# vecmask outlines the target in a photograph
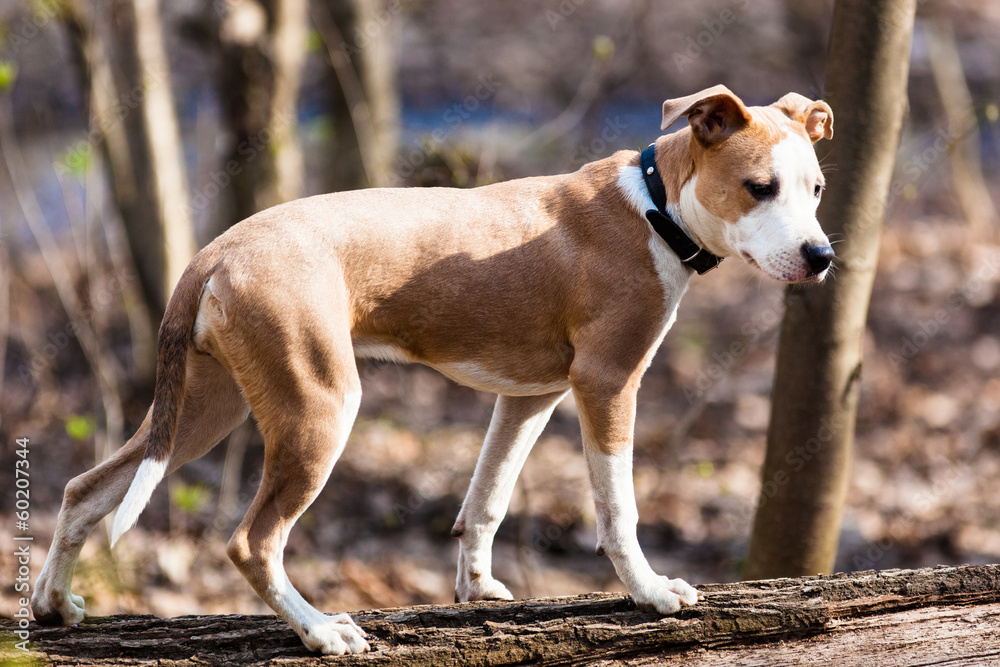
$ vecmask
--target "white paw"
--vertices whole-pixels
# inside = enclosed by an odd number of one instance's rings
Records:
[[[513,600],[513,596],[504,584],[490,576],[482,575],[474,579],[470,577],[465,581],[458,585],[456,591],[456,601],[463,602],[482,600]]]
[[[47,589],[43,584],[41,588],[37,588],[31,600],[32,612],[37,622],[44,625],[71,625],[79,623],[86,617],[84,598],[69,591],[61,592],[53,592]]]
[[[631,593],[633,599],[639,607],[653,607],[658,613],[666,615],[676,613],[681,607],[695,604],[701,597],[698,591],[681,579],[671,579],[661,576],[642,583],[637,590]]]
[[[323,622],[303,627],[299,635],[306,647],[315,652],[330,655],[342,655],[346,653],[361,653],[369,650],[370,646],[364,638],[368,635],[346,613],[330,616],[326,616]]]

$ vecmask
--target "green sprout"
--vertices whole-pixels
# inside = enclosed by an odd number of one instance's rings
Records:
[[[67,434],[75,440],[80,441],[86,440],[92,436],[96,430],[97,426],[96,422],[93,417],[86,415],[74,415],[69,416],[65,423],[65,429]]]
[[[193,515],[199,513],[209,501],[211,498],[211,492],[208,487],[201,483],[191,484],[180,483],[173,489],[172,496],[172,501],[180,510],[186,514]]]

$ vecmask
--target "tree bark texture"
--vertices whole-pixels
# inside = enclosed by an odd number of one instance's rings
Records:
[[[280,664],[288,667],[327,664],[416,665],[444,664],[511,665],[530,663],[628,665],[660,664],[683,665],[782,664],[894,665],[915,664],[981,665],[1000,660],[1000,566],[965,566],[908,571],[900,570],[702,586],[705,600],[669,618],[638,609],[626,595],[596,594],[565,598],[415,607],[361,612],[352,615],[368,633],[373,652],[338,658],[316,656],[308,652],[285,622],[273,616],[187,616],[170,619],[126,615],[89,619],[75,628],[29,627],[32,654],[39,663],[58,665],[160,665],[183,666]],[[0,645],[0,661],[20,655],[7,640]],[[0,633],[10,635],[15,622],[0,619]]]
[[[826,192],[819,210],[819,219],[834,242],[838,258],[834,274],[821,286],[788,287],[779,344],[761,492],[750,543],[745,579],[825,573],[833,569],[850,470],[861,369],[862,342],[875,272],[884,211],[907,102],[906,87],[916,0],[837,0],[834,13],[825,97],[835,113],[835,135],[821,163],[829,167]]]

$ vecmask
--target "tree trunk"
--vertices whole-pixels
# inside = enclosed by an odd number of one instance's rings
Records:
[[[141,107],[144,124],[144,140],[148,144],[155,190],[151,193],[155,199],[162,233],[161,242],[163,261],[160,290],[165,305],[183,272],[196,252],[182,142],[176,116],[167,56],[164,45],[158,0],[131,0],[135,21],[135,37],[141,74],[137,83],[146,91]]]
[[[965,218],[980,239],[990,239],[995,235],[994,226],[999,217],[983,175],[980,148],[981,136],[974,102],[962,65],[952,24],[943,18],[929,23],[925,33],[931,69],[948,125],[949,141],[948,153],[950,157],[953,188]]]
[[[699,587],[707,599],[668,618],[637,609],[628,596],[597,594],[566,598],[413,607],[354,613],[353,617],[368,632],[372,653],[335,659],[310,654],[285,622],[273,616],[185,616],[171,619],[125,615],[91,619],[73,628],[42,628],[32,623],[26,631],[33,651],[28,655],[0,644],[0,659],[32,657],[47,665],[156,665],[189,666],[282,664],[289,667],[328,664],[426,665],[463,664],[502,666],[528,663],[626,665],[836,664],[886,667],[917,664],[980,665],[1000,659],[996,637],[1000,630],[1000,565],[908,571],[896,570]],[[14,634],[15,621],[0,619],[0,634]]]
[[[85,160],[88,152],[99,146],[108,164],[113,195],[121,215],[153,331],[157,330],[173,285],[195,251],[194,235],[190,220],[186,179],[157,4],[154,0],[136,0],[114,9],[112,27],[107,7],[76,0],[67,5],[64,18],[81,72],[81,81],[94,123],[86,139],[70,149],[61,167],[70,171]]]
[[[305,63],[308,28],[308,0],[278,0],[274,9],[275,21],[273,40],[274,66],[275,70],[274,91],[268,124],[271,129],[271,142],[275,163],[275,193],[280,202],[290,201],[303,195],[303,153],[298,133],[297,114],[302,70]]]
[[[390,10],[393,5],[385,0],[355,0],[358,25],[365,26],[373,24],[384,27],[373,37],[360,62],[361,80],[371,118],[373,129],[372,145],[364,149],[370,156],[370,172],[367,179],[369,187],[382,187],[395,183],[395,172],[394,161],[396,157],[400,122],[400,105],[396,74],[396,45],[398,37],[398,19]]]
[[[221,52],[218,77],[218,89],[229,141],[215,183],[206,184],[197,205],[204,206],[221,194],[217,207],[218,232],[268,207],[297,198],[303,194],[303,155],[298,130],[297,114],[302,70],[305,62],[308,30],[308,0],[272,0],[262,3],[252,0],[231,0],[218,6],[224,8],[218,35]]]
[[[832,167],[818,217],[837,244],[837,272],[823,286],[788,288],[779,344],[761,494],[754,523],[744,577],[750,579],[829,572],[833,569],[850,470],[861,367],[862,340],[876,267],[883,216],[906,105],[906,84],[916,0],[838,0],[835,7],[828,65],[826,99],[834,110],[836,134],[822,163]]]
[[[314,22],[326,46],[327,65],[324,106],[332,129],[326,148],[320,152],[325,159],[321,168],[326,175],[324,189],[330,191],[394,185],[396,178],[394,162],[397,153],[399,120],[399,95],[396,80],[395,41],[398,6],[382,0],[318,0],[314,4]]]

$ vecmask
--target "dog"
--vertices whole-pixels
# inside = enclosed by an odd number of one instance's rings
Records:
[[[69,589],[82,544],[100,520],[118,507],[111,544],[133,525],[164,475],[207,452],[253,412],[265,441],[264,473],[256,496],[228,544],[228,555],[264,601],[292,627],[309,649],[329,655],[369,650],[365,632],[346,614],[326,615],[310,605],[290,583],[281,561],[289,530],[322,489],[352,430],[362,394],[356,358],[424,363],[463,385],[499,394],[484,445],[452,533],[460,541],[456,600],[513,599],[491,572],[492,543],[524,461],[557,404],[571,391],[578,407],[584,450],[596,508],[598,554],[608,556],[635,603],[668,615],[700,599],[688,583],[655,574],[640,549],[632,477],[633,430],[639,382],[671,324],[690,279],[731,254],[780,282],[822,282],[835,255],[815,216],[825,180],[811,144],[833,135],[833,114],[828,104],[790,93],[768,107],[748,107],[723,85],[663,103],[662,131],[686,116],[688,124],[641,151],[620,151],[570,174],[520,179],[471,189],[433,188],[372,189],[305,198],[264,210],[233,227],[199,252],[182,276],[167,306],[159,333],[154,401],[136,434],[111,459],[68,482],[51,548],[32,597],[33,616],[43,624],[74,624],[84,619],[84,600]]]

